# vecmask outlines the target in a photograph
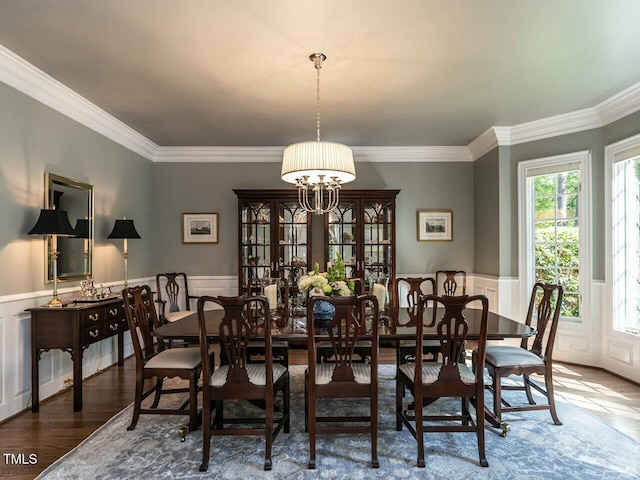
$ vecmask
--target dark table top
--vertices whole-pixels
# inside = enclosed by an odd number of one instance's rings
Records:
[[[405,308],[391,310],[378,321],[378,332],[381,340],[415,339],[416,327],[411,324],[415,317],[415,311]],[[501,340],[507,338],[520,338],[532,336],[535,330],[523,324],[497,314],[488,312],[487,336],[488,340]],[[155,330],[156,336],[168,339],[183,339],[191,341],[198,341],[198,323],[197,312],[176,321],[162,326]],[[272,328],[273,338],[280,340],[304,340],[306,336],[306,317],[292,317],[283,328]],[[478,339],[480,327],[481,310],[467,308],[463,312],[469,325],[468,340]],[[218,337],[220,321],[223,317],[223,310],[210,310],[205,312],[206,327],[208,336],[212,338]],[[437,334],[435,326],[428,326],[433,320],[432,310],[428,308],[423,317],[424,329],[424,339],[437,339]],[[368,322],[368,332],[372,326]],[[436,317],[441,316],[438,311]]]

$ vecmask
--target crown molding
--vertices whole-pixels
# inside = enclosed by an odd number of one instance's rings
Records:
[[[499,145],[499,141],[495,132],[495,127],[491,127],[481,134],[469,144],[468,148],[473,160],[476,160],[495,148]]]
[[[243,162],[278,163],[282,161],[283,152],[285,147],[242,147],[238,146],[216,147],[204,147],[157,147],[153,160],[157,162],[186,163],[212,163]],[[355,162],[469,162],[473,160],[467,147],[429,146],[402,147],[390,146],[370,146],[362,147],[356,146],[352,148]]]
[[[469,162],[473,161],[468,147],[464,146],[354,146],[352,148],[354,155],[354,160],[358,162]]]
[[[603,126],[625,117],[640,110],[640,82],[639,82],[600,103],[594,107],[600,118]]]
[[[155,154],[152,158],[154,162],[188,163],[216,163],[239,162],[250,163],[254,162],[258,163],[281,162],[284,149],[284,147],[274,146],[255,147],[237,146],[211,146],[193,147],[189,146],[181,147],[165,147],[161,146],[156,148]]]
[[[594,107],[546,118],[509,127],[509,139],[500,145],[514,145],[533,141],[601,127],[602,123]]]
[[[158,162],[280,162],[284,147],[278,146],[252,147],[223,147],[209,146],[161,147],[0,44],[0,81],[27,95],[149,160]],[[508,127],[498,126],[490,127],[467,146],[380,146],[352,147],[357,162],[471,162],[498,146],[509,146],[601,127],[640,110],[640,82],[600,103],[594,107]]]
[[[33,98],[38,101],[138,154],[152,161],[157,145],[139,133],[47,74],[20,57],[0,44],[0,81]]]

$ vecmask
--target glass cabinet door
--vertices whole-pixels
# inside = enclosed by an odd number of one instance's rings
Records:
[[[276,262],[280,277],[289,281],[290,286],[295,286],[300,277],[306,273],[308,268],[309,254],[308,250],[309,241],[308,214],[296,201],[277,201],[278,220],[277,227],[278,242]]]
[[[270,276],[273,259],[271,255],[271,231],[272,213],[271,202],[250,202],[242,204],[241,215],[241,269],[240,274],[242,287],[246,286],[249,279]]]
[[[339,203],[335,209],[327,214],[327,233],[328,261],[334,264],[337,260],[337,254],[340,253],[345,263],[346,269],[346,275],[351,278],[359,276],[358,267],[359,258],[357,249],[359,240],[358,238],[357,205],[355,201],[345,201]],[[326,270],[327,266],[325,265],[321,270]]]
[[[384,279],[393,278],[392,246],[394,242],[393,233],[393,202],[369,201],[364,200],[362,203],[364,236],[363,241],[364,252],[363,265],[365,283],[378,282],[384,283]]]

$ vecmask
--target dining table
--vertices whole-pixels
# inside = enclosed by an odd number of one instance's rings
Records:
[[[417,321],[421,318],[415,308],[398,307],[400,308],[388,308],[375,319],[369,314],[366,321],[366,330],[370,334],[373,327],[377,328],[380,343],[416,339]],[[533,336],[537,331],[533,328],[492,311],[487,313],[487,340],[521,339]],[[165,340],[182,340],[195,343],[199,342],[199,322],[198,315],[196,311],[176,321],[165,324],[155,329],[154,335]],[[288,319],[272,322],[272,339],[277,340],[304,343],[307,338],[307,319],[304,311],[300,310],[292,312]],[[438,339],[436,320],[442,316],[444,309],[440,308],[435,311],[431,308],[426,308],[422,314],[423,328],[423,339],[428,340]],[[224,315],[224,309],[212,309],[204,311],[206,330],[209,340],[220,339],[219,328]],[[481,309],[467,308],[462,311],[468,326],[467,340],[479,340],[482,313]],[[485,418],[493,426],[502,430],[504,436],[510,429],[508,423],[501,421],[489,410],[485,406]],[[329,338],[325,327],[314,327],[314,334],[320,339]]]

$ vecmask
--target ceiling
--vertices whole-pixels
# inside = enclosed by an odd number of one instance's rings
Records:
[[[318,51],[328,55],[321,74],[322,139],[357,146],[465,146],[491,126],[510,126],[591,107],[640,81],[640,0],[455,0],[315,0],[136,0],[128,3],[120,0],[0,0],[0,43],[158,145],[163,146],[279,146],[316,138],[316,75],[308,56]]]

